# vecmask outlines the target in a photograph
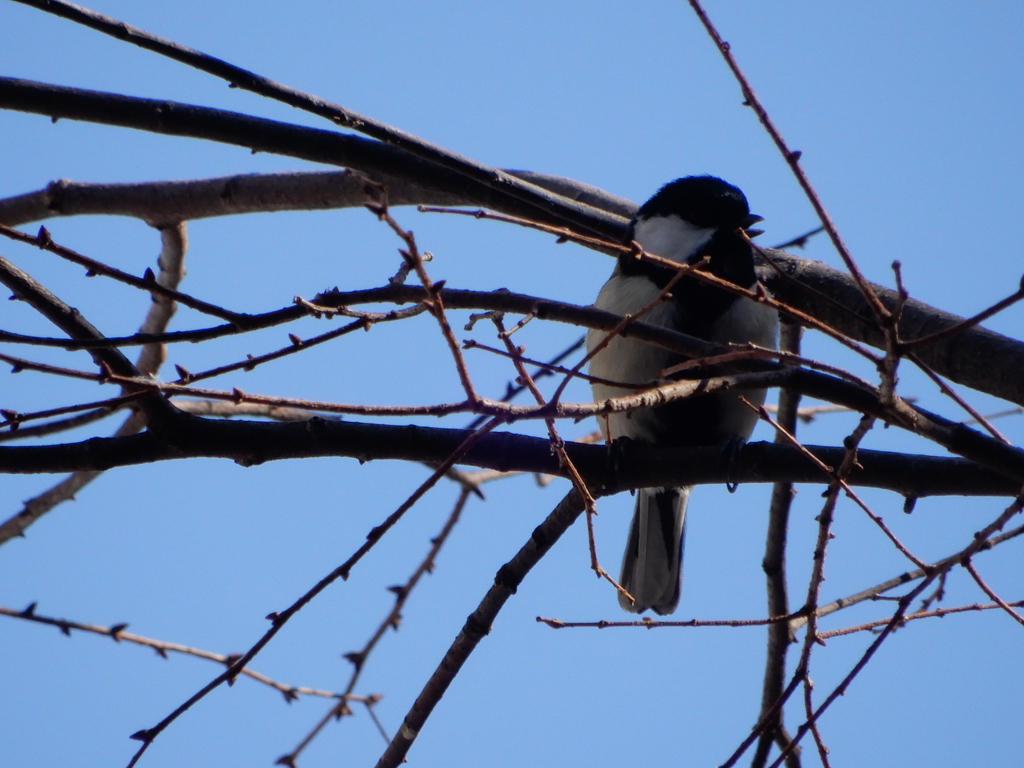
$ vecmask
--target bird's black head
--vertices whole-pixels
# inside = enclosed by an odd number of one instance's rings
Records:
[[[642,220],[654,217],[675,215],[701,229],[713,229],[745,227],[753,223],[746,198],[741,190],[717,177],[705,175],[680,178],[665,185],[658,192],[639,208],[635,218]]]

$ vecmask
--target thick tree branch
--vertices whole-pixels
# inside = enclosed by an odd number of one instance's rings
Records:
[[[256,118],[241,114],[159,100],[142,99],[0,77],[0,107],[224,142],[290,156],[384,174],[428,190],[421,203],[450,204],[454,194],[467,204],[486,206],[502,212],[561,223],[574,221],[542,213],[536,208],[381,142]],[[799,284],[767,271],[764,281],[778,298],[825,321],[849,335],[876,346],[885,345],[878,331],[866,320],[872,314],[853,278],[830,267],[770,250],[773,259],[789,275],[798,278]],[[919,350],[918,354],[936,372],[959,383],[1024,405],[1024,384],[1013,372],[1024,368],[1024,344],[975,327],[955,337]],[[911,300],[900,325],[901,337],[910,340],[958,324],[962,319]],[[625,215],[623,200],[580,185],[588,203],[608,206]],[[614,217],[618,225],[610,231],[604,214],[589,206],[595,215],[592,224],[614,239],[621,239],[626,233],[626,218]],[[558,188],[559,194],[571,194],[577,187],[572,181],[529,176],[532,181]],[[871,283],[871,287],[886,306],[892,306],[894,293]],[[802,290],[800,284],[814,288],[818,293]],[[994,368],[983,362],[1000,361]]]
[[[350,457],[364,461],[383,459],[436,463],[449,455],[469,434],[463,430],[314,419],[290,423],[211,420],[178,413],[170,445],[151,432],[116,438],[95,438],[78,443],[48,446],[0,447],[0,473],[27,473],[99,470],[168,460],[201,457],[226,458],[247,467],[274,460],[329,456]],[[623,452],[612,474],[606,447],[569,443],[566,451],[595,494],[606,495],[630,488],[709,483],[782,481],[821,484],[822,476],[819,466],[790,446],[753,443],[746,445],[730,468],[717,448],[655,450],[638,444]],[[1017,482],[965,460],[861,450],[858,455],[862,466],[851,473],[851,484],[883,488],[907,496],[952,495],[1010,496],[1020,489]],[[497,432],[482,438],[460,462],[481,468],[565,476],[546,439]],[[829,465],[839,465],[844,449],[810,446],[813,455]]]
[[[312,172],[306,173],[240,176],[191,181],[117,185],[90,185],[58,180],[43,190],[0,201],[0,223],[14,225],[51,216],[102,213],[136,216],[152,223],[253,211],[291,210],[359,206],[374,201],[378,192],[362,175],[343,172]],[[760,277],[776,298],[823,321],[855,339],[881,348],[885,341],[872,322],[862,295],[850,276],[824,264],[768,249],[771,258],[784,274],[763,266]],[[970,328],[954,337],[920,349],[917,353],[931,369],[957,383],[1024,405],[1024,383],[1015,373],[1024,368],[1024,343],[981,328]],[[387,185],[390,204],[478,204],[515,214],[498,200],[487,202],[466,194],[436,186],[440,179],[421,177],[419,183],[433,187],[428,189],[379,173],[370,173],[369,180]],[[629,216],[634,208],[629,201],[585,184],[560,177],[513,170],[515,174],[570,197]],[[964,319],[910,298],[901,315],[900,338],[918,338],[956,325]],[[887,306],[893,306],[896,293],[874,283],[870,286]],[[3,82],[0,78],[0,103],[3,103]],[[274,321],[293,319],[291,313]]]
[[[405,131],[316,96],[277,82],[217,58],[139,29],[119,20],[61,0],[16,0],[23,3],[63,17],[173,59],[226,80],[230,85],[262,95],[325,118],[338,125],[355,130],[451,171],[484,187],[499,191],[502,195],[521,201],[542,213],[573,223],[577,228],[616,238],[622,223],[615,217],[548,192],[502,171],[427,141]]]
[[[822,263],[796,257],[780,251],[767,250],[768,254],[785,274],[780,274],[773,269],[762,268],[759,276],[776,298],[825,322],[853,338],[878,348],[884,348],[884,338],[871,318],[868,306],[860,291],[849,277]],[[1024,343],[976,326],[943,341],[916,349],[914,353],[933,371],[955,382],[1024,406],[1024,381],[1019,373],[1024,369]],[[946,329],[963,322],[964,318],[941,310],[911,298],[905,302],[899,321],[899,337],[908,341]],[[869,287],[887,308],[895,307],[897,292],[871,282]]]
[[[84,215],[117,215],[138,218],[156,227],[168,222],[249,213],[302,210],[326,210],[357,207],[379,202],[379,190],[367,184],[367,180],[387,187],[389,206],[414,205],[456,206],[474,204],[464,194],[424,188],[383,173],[345,169],[340,171],[314,171],[235,175],[215,178],[134,183],[91,183],[60,179],[39,190],[0,200],[0,223],[13,227],[54,217]],[[626,218],[631,217],[636,208],[635,203],[584,183],[562,177],[527,171],[503,169],[508,173],[568,198]]]
[[[549,192],[536,185],[519,182],[513,175],[491,168],[494,178],[488,184],[415,156],[395,146],[357,136],[309,128],[232,112],[163,100],[143,99],[96,91],[64,87],[13,78],[0,78],[0,108],[138,129],[168,135],[189,136],[322,163],[384,174],[420,186],[457,193],[478,204],[550,223],[586,222],[575,227],[589,233],[596,232],[616,240],[625,236],[627,219]],[[511,192],[529,190],[529,203]]]

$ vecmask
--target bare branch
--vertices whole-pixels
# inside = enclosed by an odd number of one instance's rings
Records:
[[[97,470],[77,471],[43,493],[25,502],[23,509],[17,514],[0,524],[0,545],[15,536],[22,536],[30,525],[64,501],[72,500],[77,493],[102,473]],[[161,227],[161,250],[158,260],[159,273],[151,282],[175,295],[175,289],[185,275],[184,260],[188,245],[186,225],[183,221]],[[114,367],[109,364],[122,362],[138,375],[155,375],[166,358],[166,348],[163,344],[153,343],[143,346],[137,361],[134,367],[116,349],[97,349],[92,355],[109,371]],[[165,330],[176,310],[174,298],[166,294],[154,291],[152,303],[140,329],[142,333],[157,334]],[[147,425],[147,416],[142,412],[132,412],[114,434],[115,438],[132,435]],[[170,408],[163,399],[145,395],[137,398],[148,414],[154,407],[163,411]],[[84,334],[93,338],[100,337],[98,332],[89,325]],[[131,396],[135,387],[122,387],[122,398]]]
[[[233,86],[259,94],[326,118],[337,125],[358,131],[453,172],[486,188],[498,190],[501,195],[524,202],[542,214],[546,213],[604,235],[617,233],[622,228],[618,218],[604,212],[548,192],[541,188],[365,115],[357,113],[342,106],[282,84],[198,51],[149,33],[118,20],[60,0],[16,0],[44,11],[58,15],[224,79]]]
[[[405,717],[402,725],[377,763],[377,768],[398,768],[432,711],[465,662],[488,632],[501,609],[528,573],[550,549],[585,509],[583,501],[574,490],[566,496],[537,528],[515,556],[498,570],[494,584],[488,591],[476,609],[467,619],[465,624]]]
[[[965,558],[962,563],[963,567],[967,570],[981,589],[1001,608],[1016,621],[1024,626],[1024,618],[1020,614],[1013,610],[1013,607],[1002,599],[985,581],[980,575],[973,564],[970,558]]]
[[[226,671],[210,682],[153,727],[136,732],[131,738],[143,742],[128,765],[134,765],[157,736],[190,708],[223,683],[232,681],[294,615],[337,579],[347,579],[351,570],[423,495],[427,493],[468,450],[485,435],[499,425],[498,420],[493,420],[478,430],[471,433],[407,499],[379,525],[370,531],[365,542],[343,563],[323,578],[284,611],[271,613],[266,618],[272,622],[271,628],[247,651],[236,659]]]
[[[460,517],[471,492],[470,488],[464,487],[458,498],[452,511],[439,534],[431,540],[431,546],[426,556],[403,585],[388,588],[395,594],[395,604],[364,646],[358,651],[345,654],[345,658],[353,664],[353,670],[345,690],[346,695],[353,691],[368,658],[389,628],[397,631],[401,620],[401,612],[408,598],[424,574],[433,572],[437,556]],[[327,712],[324,716],[290,753],[279,758],[276,763],[282,765],[294,765],[299,755],[322,730],[329,721],[350,713],[344,698]],[[384,734],[385,742],[390,742],[391,738]],[[378,728],[383,732],[378,721]]]
[[[175,427],[175,444],[169,447],[157,435],[146,433],[118,438],[96,438],[84,443],[49,446],[0,446],[0,473],[80,471],[196,457],[225,458],[247,467],[273,460],[328,456],[425,462],[438,462],[451,453],[468,434],[464,430],[324,420],[284,423],[200,419],[182,414]],[[639,487],[735,482],[749,483],[783,481],[820,484],[820,469],[796,449],[762,443],[749,443],[739,452],[730,473],[723,468],[719,448],[650,448],[640,445],[623,458],[615,479],[608,477],[606,448],[569,442],[565,448],[593,491],[601,495]],[[857,467],[848,479],[852,484],[881,488],[914,498],[938,495],[1008,496],[1017,488],[1016,482],[965,460],[861,450]],[[487,469],[563,476],[544,439],[503,432],[483,439],[461,459],[461,463]],[[834,466],[842,460],[842,448],[806,446],[821,461]]]
[[[786,574],[786,548],[790,508],[796,491],[792,483],[776,483],[773,487],[769,510],[769,519],[762,568],[766,577],[768,616],[784,616],[789,614]],[[763,768],[766,763],[771,745],[778,733],[784,730],[783,709],[772,707],[782,694],[785,683],[786,658],[789,646],[794,641],[788,620],[786,623],[773,624],[768,628],[767,653],[762,690],[762,701],[759,719],[766,722],[751,764],[752,768]],[[784,387],[779,393],[777,416],[779,425],[789,434],[796,435],[800,394]],[[780,330],[780,349],[792,354],[800,355],[802,329],[798,324],[782,323]],[[777,446],[790,444],[782,432],[777,432],[774,439]],[[799,752],[795,752],[788,768],[799,768]]]
[[[119,642],[124,641],[152,648],[163,658],[167,658],[168,652],[186,655],[209,660],[228,666],[233,662],[235,655],[217,653],[176,643],[150,638],[125,631],[127,624],[119,624],[112,626],[104,626],[42,616],[35,612],[35,602],[26,609],[19,611],[0,606],[0,615],[58,627],[63,634],[70,636],[72,629],[110,637]],[[283,694],[286,701],[293,701],[299,694],[325,698],[339,698],[362,701],[367,697],[348,694],[341,694],[330,691],[303,686],[295,686],[282,683],[249,668],[243,668],[240,673],[277,690]]]
[[[889,311],[880,301],[860,271],[831,218],[799,162],[802,153],[790,149],[785,140],[756,95],[732,54],[729,44],[723,40],[698,0],[689,0],[690,4],[725,60],[740,86],[745,100],[744,104],[752,108],[783,156],[816,212],[824,228],[871,309],[878,323],[882,326],[889,315]]]
[[[150,272],[145,276],[140,278],[86,256],[53,241],[45,227],[41,227],[39,233],[33,236],[0,224],[0,234],[13,240],[38,247],[86,268],[88,276],[101,275],[109,277],[127,285],[146,291],[165,300],[165,306],[169,302],[179,302],[198,311],[244,327],[246,316],[206,302],[173,289],[162,283]],[[165,282],[172,280],[176,285],[180,280],[181,274],[173,278],[165,276]],[[146,333],[155,332],[144,328],[139,332]],[[167,228],[172,232],[176,227],[172,225]],[[154,320],[153,327],[161,324]],[[161,325],[166,328],[166,322]]]
[[[480,189],[457,175],[377,142],[227,112],[155,100],[145,100],[0,78],[0,106],[55,116],[112,123],[177,135],[188,135],[247,146],[264,151],[383,173],[428,189],[420,203],[451,204],[450,194],[460,195],[462,204],[480,204],[514,215],[562,224],[489,189]],[[799,277],[797,285],[767,273],[762,278],[772,294],[788,305],[811,314],[851,337],[878,346],[885,345],[875,324],[862,322],[865,310],[871,313],[854,281],[833,268],[776,251],[771,256],[788,275]],[[1015,374],[1024,362],[1024,345],[983,329],[974,328],[949,340],[919,350],[921,357],[936,372],[959,383],[1024,405],[1024,384]],[[963,319],[910,300],[900,324],[901,337],[910,339],[960,323]],[[568,180],[549,177],[549,186],[567,192],[580,188],[580,198],[624,212],[621,199]],[[871,290],[886,307],[892,292],[871,283]],[[627,223],[625,216],[613,237],[625,235]],[[816,289],[817,293],[800,289],[799,284]],[[530,177],[540,184],[546,177]],[[448,196],[438,201],[441,192]]]
[[[920,619],[938,617],[959,613],[1000,609],[1004,607],[998,603],[986,604],[976,604],[916,612],[904,615],[902,621],[907,622]],[[859,632],[875,630],[888,624],[891,619],[887,618],[858,625],[819,633],[819,638],[826,639],[842,636]],[[1010,607],[1024,607],[1024,600],[1009,603],[1005,604]]]

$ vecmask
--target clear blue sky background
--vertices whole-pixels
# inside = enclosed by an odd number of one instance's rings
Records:
[[[96,9],[356,109],[490,164],[569,175],[639,201],[679,174],[714,173],[739,185],[766,222],[770,244],[814,227],[813,213],[687,6],[681,2],[351,3],[104,0]],[[813,3],[711,3],[708,9],[808,171],[868,277],[891,285],[890,262],[900,258],[912,295],[957,313],[971,313],[1015,290],[1021,271],[1024,6],[1009,2]],[[0,551],[0,604],[88,622],[129,622],[136,633],[224,652],[243,651],[265,630],[267,612],[282,609],[337,564],[427,475],[422,467],[335,459],[243,467],[212,459],[112,471]],[[538,614],[571,620],[620,619],[613,592],[588,571],[585,532],[577,525],[528,578],[441,703],[410,755],[412,765],[718,765],[749,731],[759,703],[764,629],[553,631],[533,622]],[[999,612],[919,622],[894,636],[820,724],[836,765],[1018,766],[1024,671],[1021,628]],[[180,656],[164,662],[145,649],[5,619],[0,622],[0,765],[121,766],[136,747],[126,736],[156,722],[220,671],[207,662]],[[268,310],[331,286],[378,286],[397,266],[396,240],[363,211],[208,219],[192,226],[186,290],[243,311]],[[388,634],[366,667],[358,693],[384,693],[378,714],[391,732],[494,576],[567,489],[561,480],[540,491],[528,477],[492,484],[485,504],[473,499],[436,568],[407,605],[401,632]],[[237,148],[14,113],[0,113],[0,197],[31,191],[54,179],[141,181],[311,167]],[[6,75],[215,106],[323,127],[324,122],[55,17],[5,1],[0,4],[0,70]],[[351,670],[340,654],[360,647],[392,604],[386,586],[404,581],[440,527],[457,491],[441,485],[352,574],[304,610],[252,664],[286,683],[340,689]],[[424,403],[458,398],[455,373],[434,361],[443,353],[435,326],[427,319],[352,337],[282,364],[216,381],[250,391],[369,403]],[[600,255],[501,225],[398,211],[435,258],[430,272],[453,286],[520,290],[580,303],[590,303],[613,264]],[[768,487],[703,488],[693,495],[681,619],[763,617],[762,553]],[[291,749],[328,705],[312,698],[286,706],[277,693],[245,679],[210,696],[160,737],[142,765],[266,765]],[[911,548],[929,560],[955,552],[1006,504],[1000,499],[924,499],[909,517],[892,494],[864,494]],[[134,331],[149,300],[9,242],[0,248],[111,335]],[[909,567],[857,508],[842,501],[830,550],[824,600],[850,594]],[[159,238],[140,222],[93,218],[47,222],[56,240],[138,273],[154,262]],[[330,726],[302,757],[301,766],[371,765],[384,745],[363,711]],[[25,373],[0,380],[0,405],[22,411],[99,397],[98,390]],[[796,503],[789,556],[793,603],[800,604],[808,576],[820,487],[805,486]],[[282,345],[280,328],[242,343],[172,349],[171,360],[194,370]],[[831,690],[872,640],[858,634],[817,649],[812,672],[819,697]],[[977,559],[984,577],[1009,600],[1024,597],[1019,541]],[[616,568],[632,501],[625,496],[602,502],[597,535],[604,563]],[[52,481],[48,477],[0,477],[0,516],[6,518]],[[534,323],[521,335],[530,355],[549,356],[575,338],[576,330]],[[482,390],[498,396],[511,370],[480,352],[469,359]],[[906,369],[902,392],[957,418],[963,416],[926,381]],[[806,441],[837,444],[854,418],[830,415],[803,431]],[[23,304],[1,303],[0,328],[49,333]],[[866,444],[892,450],[934,450],[894,430],[876,430]],[[953,573],[946,604],[987,601],[963,571]],[[883,616],[889,603],[837,614],[826,629]],[[1024,310],[1014,307],[988,326],[1019,338]],[[809,352],[872,373],[812,336]],[[839,261],[821,239],[806,252],[833,265]],[[1020,416],[998,422],[1011,438],[1021,439]],[[174,328],[195,327],[202,319],[181,311]],[[309,320],[299,332],[308,336],[326,327]],[[973,394],[983,411],[999,403]],[[566,425],[567,437],[591,430]]]

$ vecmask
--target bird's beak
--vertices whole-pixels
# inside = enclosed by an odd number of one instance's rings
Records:
[[[764,218],[755,214],[748,214],[740,223],[741,228],[744,230],[748,237],[753,238],[758,236],[764,233],[764,230],[754,229],[750,229],[753,225],[764,220]]]

